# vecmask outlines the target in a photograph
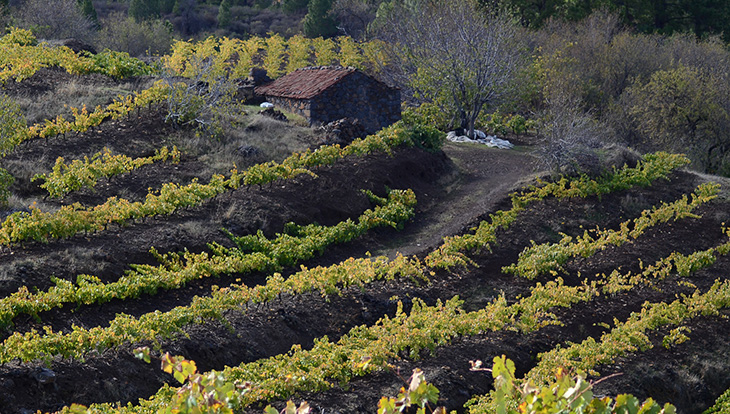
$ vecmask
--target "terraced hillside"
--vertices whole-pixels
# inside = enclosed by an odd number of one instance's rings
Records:
[[[164,123],[165,108],[154,101],[82,125],[77,115],[66,133],[35,135],[36,129],[6,148],[0,166],[14,177],[0,230],[0,412],[80,412],[79,403],[96,412],[150,412],[183,401],[193,385],[179,390],[174,365],[190,367],[164,353],[195,360],[198,372],[219,371],[218,388],[230,391],[227,403],[237,412],[261,412],[267,404],[282,410],[289,398],[321,412],[375,412],[381,396],[396,395],[413,369],[420,368],[440,392],[437,404],[461,412],[495,412],[492,376],[470,364],[504,355],[515,362],[517,379],[530,379],[535,385],[550,384],[558,367],[597,379],[593,394],[612,397],[625,393],[675,405],[680,412],[702,412],[730,387],[730,358],[725,337],[730,300],[728,180],[687,172],[684,156],[658,153],[631,160],[602,176],[538,181],[529,137],[514,137],[517,150],[495,150],[467,144],[446,144],[439,152],[418,148],[407,126],[399,124],[344,147],[321,145],[310,129],[274,124],[297,135],[302,149],[289,156],[253,163],[241,153],[222,174],[211,167],[211,155],[190,149],[191,130]],[[55,89],[70,76],[58,69],[43,69],[25,80],[9,81],[5,94],[16,101]],[[75,82],[143,96],[149,80],[75,75]],[[274,122],[250,113],[249,125],[272,127]],[[150,350],[151,364],[137,358],[145,347]],[[159,359],[170,362],[167,373],[159,368]],[[214,405],[221,396],[209,394],[206,401]]]

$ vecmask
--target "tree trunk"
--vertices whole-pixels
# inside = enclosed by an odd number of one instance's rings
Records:
[[[460,119],[460,128],[468,134],[469,126],[469,118],[466,112],[466,111],[460,109],[459,111]],[[471,139],[471,135],[467,135],[470,137]]]

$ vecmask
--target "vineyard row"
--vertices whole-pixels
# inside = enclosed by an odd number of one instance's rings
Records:
[[[153,156],[133,159],[123,154],[114,155],[106,148],[101,152],[95,154],[90,158],[86,155],[83,160],[72,160],[70,164],[66,164],[62,156],[57,159],[51,172],[47,174],[36,174],[31,181],[43,181],[40,187],[46,190],[51,198],[61,198],[71,192],[84,188],[93,188],[101,177],[106,177],[109,181],[112,177],[132,171],[143,166],[159,161],[165,161],[169,159],[174,163],[180,162],[181,152],[175,147],[171,150],[165,147],[155,151]]]
[[[130,57],[128,53],[108,50],[95,55],[84,53],[76,53],[67,46],[51,46],[45,43],[37,44],[37,40],[30,30],[22,29],[13,27],[8,34],[0,38],[0,83],[4,83],[10,79],[20,82],[36,73],[41,68],[52,66],[64,68],[68,73],[76,75],[99,73],[116,78],[132,76],[148,75],[154,73],[155,69],[138,59]]]
[[[259,271],[276,271],[285,266],[290,266],[319,254],[330,244],[349,242],[375,227],[384,226],[399,227],[407,220],[413,217],[416,200],[412,191],[392,190],[386,199],[376,200],[381,204],[370,210],[365,211],[356,222],[349,219],[331,227],[320,226],[315,224],[301,227],[289,224],[289,231],[298,235],[278,234],[274,240],[269,240],[262,234],[237,238],[239,244],[246,240],[248,245],[257,245],[256,250],[235,248],[229,249],[214,243],[210,246],[214,253],[173,253],[160,255],[153,251],[164,265],[159,266],[143,265],[133,265],[133,270],[113,282],[104,284],[95,276],[79,275],[75,284],[68,280],[54,279],[55,286],[44,292],[31,293],[26,287],[0,300],[0,328],[7,327],[18,314],[28,314],[36,317],[40,313],[70,303],[81,305],[100,304],[116,299],[126,299],[135,298],[142,294],[154,294],[159,290],[180,288],[190,281],[225,274],[244,274]]]
[[[426,257],[425,262],[429,267],[446,269],[456,266],[466,266],[476,264],[468,258],[465,253],[479,249],[491,250],[489,246],[495,242],[497,229],[506,229],[515,221],[517,217],[529,204],[551,196],[560,199],[579,197],[600,196],[616,191],[627,189],[637,185],[647,186],[658,179],[667,179],[669,174],[676,169],[688,164],[689,160],[681,155],[659,152],[645,155],[635,168],[625,166],[605,177],[594,179],[584,176],[571,180],[564,178],[552,183],[539,183],[522,193],[512,194],[512,209],[502,210],[490,215],[490,221],[485,220],[481,222],[474,233],[447,237],[439,248]]]
[[[480,311],[468,312],[461,310],[458,297],[430,307],[416,299],[410,313],[406,315],[400,303],[395,317],[385,317],[372,327],[361,326],[354,328],[336,342],[329,341],[326,337],[316,340],[313,349],[305,350],[295,344],[289,353],[225,369],[220,374],[230,383],[247,383],[247,389],[234,404],[239,409],[256,402],[286,398],[299,391],[317,392],[330,388],[336,383],[345,384],[354,378],[385,367],[405,351],[410,358],[418,359],[424,349],[431,351],[458,336],[472,336],[491,331],[512,329],[528,333],[550,324],[561,324],[548,310],[555,307],[569,307],[575,303],[588,301],[599,295],[601,290],[615,290],[611,287],[594,282],[577,286],[565,286],[560,278],[544,284],[537,283],[528,296],[509,306],[504,296],[499,297]],[[139,406],[116,407],[106,404],[91,406],[91,413],[133,413],[152,412],[167,406],[177,395],[177,389],[165,386],[150,400],[141,401]],[[730,282],[716,284],[707,294],[691,296],[691,311],[687,315],[712,313],[730,304]],[[630,335],[633,329],[656,329],[657,316],[644,310],[628,319],[643,321],[639,323],[626,323],[627,328],[620,330],[623,335]],[[662,303],[644,309],[663,309]],[[471,410],[479,410],[484,403],[480,402]],[[645,322],[644,315],[654,322]],[[665,272],[664,268],[657,268],[657,272]],[[726,242],[724,250],[730,248]],[[474,412],[496,412],[487,410]],[[617,325],[616,330],[624,325]]]
[[[634,352],[643,352],[654,347],[647,333],[666,327],[675,327],[662,339],[662,344],[668,348],[675,344],[683,342],[689,339],[684,333],[683,322],[695,317],[719,315],[720,311],[730,306],[730,281],[718,281],[705,293],[696,293],[671,302],[645,303],[640,312],[635,312],[624,322],[615,321],[615,326],[598,340],[590,337],[580,343],[555,348],[539,355],[539,363],[527,373],[521,383],[541,386],[545,385],[549,386],[556,366],[571,370],[585,372],[595,376],[600,374],[593,368],[603,364],[610,364],[618,357]],[[493,401],[488,395],[474,400],[470,407],[470,414],[493,413],[495,408]]]
[[[263,185],[280,179],[287,180],[302,174],[316,175],[309,168],[329,165],[347,156],[363,156],[378,152],[385,152],[390,154],[393,149],[401,145],[413,145],[407,129],[399,122],[363,139],[357,139],[343,149],[339,145],[323,146],[316,150],[293,154],[281,163],[271,161],[253,166],[241,173],[234,169],[229,178],[216,174],[212,176],[208,184],[202,184],[195,180],[186,186],[173,183],[164,184],[159,191],[152,191],[148,193],[144,202],[133,202],[115,197],[110,197],[105,203],[93,207],[85,208],[78,203],[61,207],[57,212],[43,212],[38,208],[33,207],[30,212],[17,212],[8,216],[0,226],[0,245],[8,245],[28,240],[47,242],[53,239],[67,238],[82,232],[91,232],[105,230],[109,224],[125,225],[130,221],[153,216],[170,215],[181,209],[197,206],[203,202],[232,189],[237,189],[242,185]]]
[[[620,223],[620,230],[607,229],[594,231],[594,237],[586,230],[582,236],[574,237],[562,234],[562,239],[556,243],[534,244],[521,252],[517,263],[504,267],[502,271],[530,279],[534,279],[542,274],[549,273],[555,276],[560,272],[564,272],[563,265],[571,258],[580,256],[586,258],[610,246],[620,246],[640,236],[647,230],[655,226],[672,220],[676,221],[687,217],[700,218],[691,211],[716,198],[720,185],[715,183],[707,183],[699,186],[689,201],[686,195],[674,202],[669,204],[664,203],[660,206],[642,212],[640,217]]]
[[[28,361],[40,358],[50,358],[55,355],[61,355],[67,357],[81,357],[87,352],[94,349],[104,349],[119,345],[125,341],[138,342],[145,340],[155,341],[158,334],[162,337],[173,334],[194,321],[200,322],[220,315],[221,309],[227,309],[233,306],[240,306],[252,299],[230,302],[227,307],[218,302],[215,296],[210,299],[197,298],[189,307],[180,307],[166,313],[157,313],[144,315],[138,319],[123,315],[113,320],[108,328],[93,328],[89,330],[75,327],[73,332],[66,334],[55,333],[46,331],[44,336],[35,331],[21,335],[16,333],[6,340],[0,353],[0,362],[7,361],[17,358]],[[664,170],[655,165],[663,157],[648,157],[644,164],[635,168],[626,167],[614,175],[622,177],[622,181],[636,181],[635,175],[644,176],[648,170]],[[409,276],[416,268],[419,274],[425,273],[421,263],[406,260]],[[397,271],[403,268],[403,258],[385,266],[384,272]],[[351,272],[363,274],[357,267],[364,265],[362,261],[343,262],[340,266],[354,267]],[[516,200],[533,199],[530,194],[537,192],[545,193],[544,187],[539,187],[523,195]],[[169,261],[170,256],[162,258]],[[669,162],[675,158],[668,157]],[[565,182],[561,188],[565,189]]]

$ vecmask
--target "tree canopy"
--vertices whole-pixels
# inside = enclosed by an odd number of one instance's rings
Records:
[[[303,28],[304,34],[308,37],[330,37],[337,34],[337,23],[329,13],[332,7],[333,0],[310,0],[308,7],[308,12],[303,21]]]
[[[507,94],[510,84],[521,65],[524,51],[519,42],[519,28],[509,19],[497,14],[478,13],[472,0],[455,0],[447,2],[435,0],[410,1],[390,2],[386,14],[383,7],[379,11],[381,22],[379,27],[380,35],[392,45],[391,55],[402,71],[401,83],[412,89],[416,97],[435,104],[458,118],[459,125],[473,138],[475,122],[482,110],[496,105]]]
[[[726,41],[730,41],[730,2],[713,0],[543,0],[478,0],[481,7],[490,10],[501,9],[513,13],[525,26],[538,27],[551,17],[563,18],[569,20],[581,20],[597,10],[608,10],[619,14],[624,24],[632,26],[645,33],[671,34],[677,32],[692,32],[699,37],[714,34],[724,34]]]

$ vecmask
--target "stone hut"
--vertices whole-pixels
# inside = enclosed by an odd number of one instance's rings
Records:
[[[358,119],[368,132],[372,133],[397,121],[401,118],[400,90],[389,86],[357,69],[351,67],[329,66],[321,66],[298,69],[270,83],[255,87],[255,93],[280,108],[304,116],[311,125],[323,125],[346,117]]]

